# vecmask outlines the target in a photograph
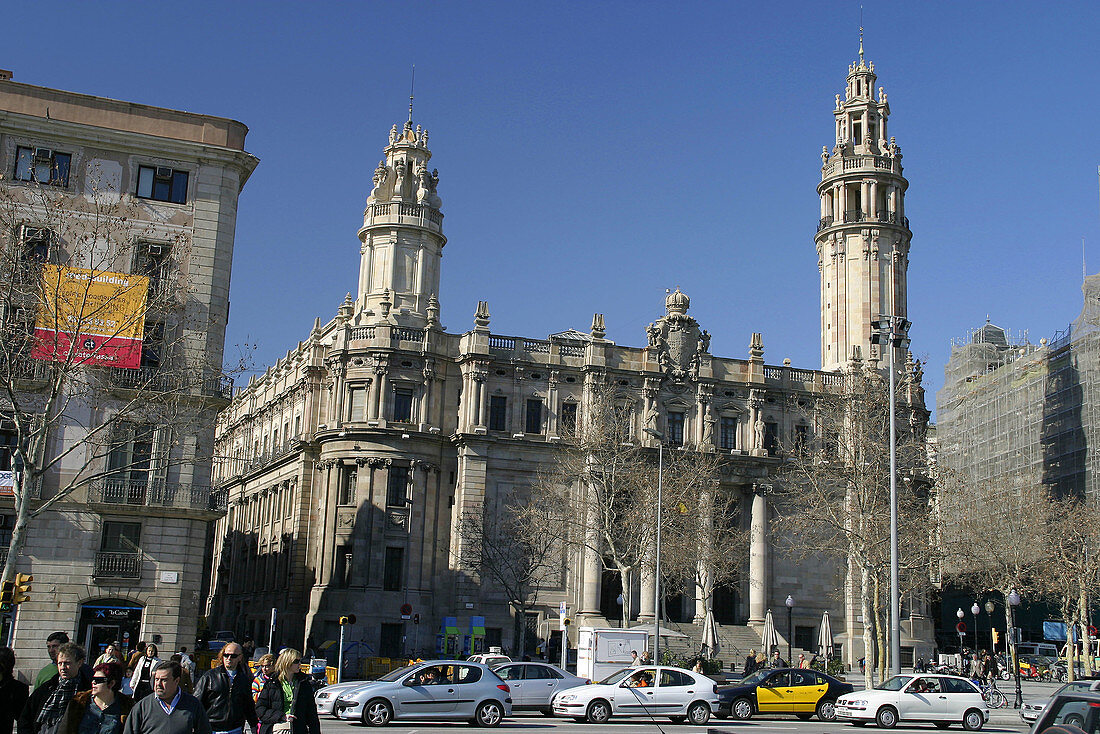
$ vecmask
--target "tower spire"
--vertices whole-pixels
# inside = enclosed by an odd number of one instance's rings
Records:
[[[411,127],[413,116],[413,107],[415,83],[415,64],[412,66],[411,81],[410,85],[409,110],[408,122]]]
[[[863,6],[861,3],[860,8],[860,15],[859,38],[859,59],[861,66],[864,62],[863,33]]]

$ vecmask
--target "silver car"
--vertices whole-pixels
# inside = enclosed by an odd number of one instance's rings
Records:
[[[510,686],[513,711],[537,710],[548,716],[553,716],[553,711],[550,702],[555,693],[562,690],[591,683],[588,679],[582,678],[567,672],[554,665],[536,662],[510,662],[491,666],[493,671]]]
[[[511,714],[511,688],[485,665],[468,661],[438,660],[425,662],[393,671],[377,681],[369,681],[338,696],[333,706],[333,715],[338,719],[359,720],[368,725],[381,726],[395,720],[467,720],[482,727],[494,727]]]

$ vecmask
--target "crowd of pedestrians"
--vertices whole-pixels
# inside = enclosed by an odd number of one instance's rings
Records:
[[[83,648],[69,640],[64,632],[51,633],[45,642],[51,662],[37,673],[33,687],[14,678],[15,656],[11,648],[0,647],[0,734],[209,734],[320,734],[320,725],[313,700],[310,676],[300,672],[301,652],[285,648],[278,657],[268,654],[259,659],[257,674],[253,676],[246,656],[250,651],[232,641],[220,650],[215,666],[199,675],[185,647],[162,661],[156,644],[140,642],[126,660],[119,645],[110,643],[90,666]]]

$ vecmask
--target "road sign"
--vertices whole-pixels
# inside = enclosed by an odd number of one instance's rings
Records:
[[[559,605],[559,629],[563,631],[566,629],[567,606],[566,602],[562,601]]]
[[[411,604],[405,603],[400,607],[400,612],[403,616],[412,614],[413,609]]]
[[[959,621],[956,626],[957,632],[961,634],[965,634],[967,627],[964,621]]]

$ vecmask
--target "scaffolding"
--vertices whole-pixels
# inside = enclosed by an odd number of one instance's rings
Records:
[[[951,357],[945,369],[945,384],[937,395],[937,464],[944,469],[965,473],[972,484],[988,484],[1012,477],[1033,477],[1059,495],[1097,498],[1097,478],[1100,474],[1100,416],[1096,415],[1100,401],[1100,332],[1088,313],[1090,286],[1100,289],[1100,275],[1086,279],[1086,308],[1079,319],[1049,341],[1042,339],[1038,345],[1028,342],[1026,331],[1014,336],[989,322],[952,345]]]

